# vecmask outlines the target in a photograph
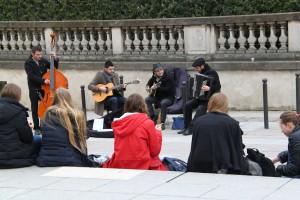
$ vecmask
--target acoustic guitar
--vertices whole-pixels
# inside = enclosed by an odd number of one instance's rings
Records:
[[[101,102],[105,100],[108,96],[112,96],[113,94],[113,90],[118,88],[121,84],[117,86],[114,86],[113,83],[109,83],[107,84],[100,84],[96,85],[99,87],[103,87],[107,88],[107,92],[97,91],[99,92],[93,92],[93,97],[95,102]],[[131,84],[139,84],[140,82],[140,80],[135,80],[130,82],[124,83],[128,85]]]

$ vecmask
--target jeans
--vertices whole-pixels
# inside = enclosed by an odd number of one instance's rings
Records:
[[[104,106],[107,109],[111,110],[113,112],[124,108],[125,100],[125,98],[123,96],[119,95],[115,96],[108,97],[105,101]]]
[[[145,99],[148,110],[150,117],[153,117],[154,115],[154,109],[153,104],[161,108],[161,122],[164,123],[166,119],[167,111],[167,107],[171,105],[172,105],[173,102],[169,99],[167,99],[157,100],[156,98],[149,96]]]

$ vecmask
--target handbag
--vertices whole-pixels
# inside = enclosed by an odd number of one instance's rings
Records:
[[[177,171],[186,172],[187,168],[187,163],[184,161],[177,158],[168,157],[164,157],[162,161],[163,164],[167,167],[169,171]]]
[[[179,130],[184,129],[184,118],[183,116],[179,116],[177,117],[173,117],[172,131],[173,130]]]

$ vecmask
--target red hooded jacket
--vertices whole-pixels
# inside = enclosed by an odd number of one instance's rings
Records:
[[[120,119],[116,120],[112,123],[112,128],[114,131],[114,152],[110,160],[103,165],[103,167],[110,168],[140,169],[147,170],[149,169],[154,170],[167,170],[158,157],[161,149],[162,139],[161,131],[157,130],[152,120],[151,121],[145,113],[125,113]]]

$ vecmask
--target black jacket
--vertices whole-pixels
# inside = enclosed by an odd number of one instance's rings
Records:
[[[191,150],[188,161],[187,170],[189,172],[216,173],[218,170],[227,169],[228,173],[235,174],[246,174],[248,170],[248,165],[244,156],[243,146],[242,139],[242,130],[241,130],[238,122],[226,114],[217,112],[211,112],[198,118],[194,126],[192,139]]]
[[[219,78],[218,73],[207,64],[205,64],[205,68],[199,73],[205,75],[209,77],[213,78],[213,82],[211,87],[210,90],[210,95],[211,97],[214,93],[219,92],[220,92],[221,88],[221,86]]]
[[[156,89],[155,98],[159,101],[161,101],[163,99],[169,99],[173,102],[175,98],[175,87],[173,79],[168,75],[167,74],[165,69],[164,73],[159,82],[160,82],[160,86]],[[154,76],[153,74],[152,76],[149,80],[146,86],[152,87],[151,86],[155,83],[157,83],[155,74]]]
[[[50,69],[50,62],[47,60],[43,58],[39,61],[39,66],[32,58],[32,56],[30,56],[25,62],[25,70],[27,74],[27,78],[28,84],[29,89],[41,89],[41,85],[43,85],[45,80],[45,79],[42,78],[43,76],[47,71],[47,69]],[[58,61],[54,60],[54,65],[57,69],[58,67]]]
[[[15,100],[8,98],[2,97],[0,100],[0,168],[10,168],[25,167],[30,166],[35,164],[36,155],[34,152],[33,138],[33,134],[31,129],[28,124],[27,117],[28,117],[27,110],[29,110]]]
[[[281,165],[277,166],[276,171],[282,175],[283,176],[300,176],[300,128],[299,126],[294,128],[293,132],[291,134],[288,138],[288,150],[286,151],[281,152],[278,156],[280,160],[281,163],[286,163],[286,165]]]
[[[43,167],[66,166],[75,166],[82,167],[87,165],[87,156],[83,154],[79,150],[72,146],[69,140],[68,133],[67,129],[62,126],[60,122],[58,117],[54,114],[53,114],[50,119],[45,117],[44,122],[41,127],[42,133],[42,140],[40,152],[37,159],[36,164],[38,166]],[[75,129],[75,141],[78,140]],[[76,141],[78,145],[78,141]]]

